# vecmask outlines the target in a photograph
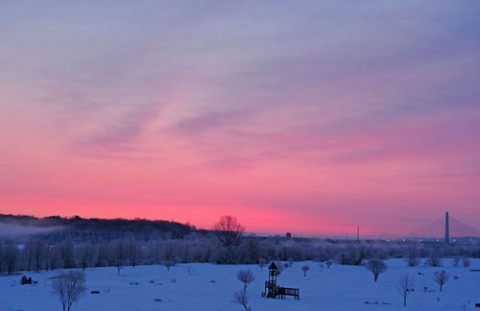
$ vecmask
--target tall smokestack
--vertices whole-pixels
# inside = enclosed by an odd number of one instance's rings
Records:
[[[445,217],[445,243],[448,244],[450,243],[449,226],[449,214],[450,213],[446,212]]]

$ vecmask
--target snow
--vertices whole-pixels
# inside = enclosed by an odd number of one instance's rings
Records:
[[[165,310],[176,311],[199,310],[217,311],[234,310],[242,311],[243,307],[233,301],[233,294],[244,286],[236,279],[237,271],[248,269],[254,272],[256,279],[248,288],[249,304],[253,310],[273,310],[278,311],[299,310],[419,310],[423,311],[462,310],[462,305],[466,306],[466,310],[474,310],[475,303],[480,303],[480,272],[472,271],[480,268],[480,259],[473,259],[471,268],[453,267],[450,259],[443,259],[444,267],[407,267],[403,259],[391,259],[386,261],[389,270],[379,276],[378,283],[374,282],[372,273],[362,266],[346,266],[334,265],[329,269],[314,262],[296,262],[277,278],[280,286],[300,288],[300,300],[294,300],[292,296],[284,300],[262,298],[263,285],[268,276],[268,269],[252,265],[179,264],[171,268],[168,273],[164,266],[154,266],[124,267],[117,277],[117,268],[92,268],[86,270],[86,284],[88,289],[85,295],[73,309],[75,311],[98,310]],[[58,272],[24,272],[39,283],[33,285],[19,285],[21,274],[10,276],[0,276],[0,310],[26,311],[33,310],[62,310],[57,297],[52,294],[50,277],[55,276]],[[398,278],[406,272],[414,278],[414,292],[408,297],[407,307],[403,308],[403,300],[397,289]],[[439,287],[433,280],[434,271],[446,270],[450,276],[450,280],[444,285],[443,292],[439,292]],[[311,269],[304,278],[301,266],[309,265]],[[90,294],[95,290],[101,294]],[[425,293],[424,287],[429,288]]]

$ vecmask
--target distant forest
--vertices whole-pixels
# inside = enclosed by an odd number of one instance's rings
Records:
[[[34,271],[62,269],[104,267],[111,266],[117,268],[118,273],[125,266],[160,264],[169,270],[178,263],[205,262],[220,264],[257,264],[262,266],[271,261],[283,262],[287,266],[296,261],[316,261],[320,265],[329,268],[332,264],[347,265],[363,265],[370,259],[404,258],[406,265],[413,266],[419,265],[442,266],[442,258],[448,257],[457,258],[453,262],[459,265],[469,266],[469,258],[480,258],[480,246],[477,239],[466,239],[459,243],[446,243],[442,241],[398,240],[398,241],[375,239],[365,240],[342,240],[323,238],[299,238],[287,236],[259,236],[246,234],[242,225],[233,216],[224,216],[208,230],[199,230],[190,225],[167,221],[153,221],[141,219],[130,220],[122,219],[85,219],[77,216],[70,218],[62,218],[57,216],[41,218],[0,214],[0,274],[10,274],[20,271]]]
[[[26,232],[33,227],[39,229],[44,228],[47,235],[52,238],[59,239],[69,238],[75,240],[84,240],[88,239],[101,240],[111,240],[133,235],[136,239],[143,240],[157,239],[163,237],[176,238],[182,238],[196,228],[189,225],[171,221],[159,220],[134,219],[132,220],[119,218],[115,219],[82,218],[78,216],[67,218],[63,218],[59,216],[51,216],[43,218],[38,218],[31,216],[24,216],[0,214],[0,223],[24,226]]]

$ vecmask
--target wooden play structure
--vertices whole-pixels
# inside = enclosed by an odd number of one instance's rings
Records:
[[[282,287],[277,284],[277,278],[279,274],[278,268],[273,261],[269,267],[269,277],[265,284],[265,290],[262,294],[263,297],[272,298],[276,298],[285,299],[286,296],[293,296],[295,300],[300,300],[299,289],[297,288],[292,288]]]

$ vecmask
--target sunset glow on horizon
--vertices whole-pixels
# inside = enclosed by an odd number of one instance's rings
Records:
[[[0,213],[45,216],[55,215],[106,218],[140,218],[172,220],[208,229],[223,215],[234,215],[250,232],[301,235],[354,236],[358,225],[367,236],[392,236],[409,234],[447,212],[473,227],[480,227],[480,2],[437,1],[429,5],[415,1],[330,2],[244,1],[230,3],[194,1],[83,1],[76,3],[49,0],[45,1],[0,2]]]

